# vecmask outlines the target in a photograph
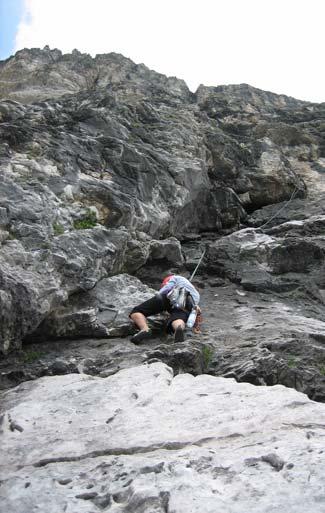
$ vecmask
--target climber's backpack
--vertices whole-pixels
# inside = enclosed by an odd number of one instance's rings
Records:
[[[185,310],[191,310],[191,306],[193,302],[192,298],[189,292],[183,287],[175,286],[167,295],[167,297],[171,304],[173,308],[175,308]]]

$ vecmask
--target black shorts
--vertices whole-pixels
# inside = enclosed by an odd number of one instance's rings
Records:
[[[166,311],[170,314],[167,327],[169,332],[171,330],[171,323],[175,320],[182,320],[186,323],[190,313],[190,311],[186,311],[181,309],[173,308],[172,307],[166,295],[156,295],[151,298],[135,307],[130,313],[131,316],[134,313],[142,313],[146,317],[158,314]]]

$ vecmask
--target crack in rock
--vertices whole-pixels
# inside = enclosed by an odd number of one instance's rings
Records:
[[[64,456],[60,457],[43,459],[33,464],[34,467],[43,467],[53,463],[72,462],[79,461],[90,458],[95,458],[103,456],[122,456],[149,453],[160,450],[176,451],[186,447],[199,446],[216,439],[213,437],[206,437],[193,442],[170,442],[151,445],[146,447],[144,446],[140,446],[132,448],[122,448],[97,450],[83,455],[73,456]]]

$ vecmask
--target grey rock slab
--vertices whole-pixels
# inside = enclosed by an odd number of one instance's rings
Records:
[[[155,292],[136,278],[127,274],[118,274],[113,276],[99,280],[89,292],[73,295],[70,299],[69,304],[65,307],[58,308],[45,319],[29,338],[30,341],[57,339],[75,339],[95,337],[97,338],[126,336],[134,329],[129,314],[133,307],[153,296]]]
[[[116,512],[214,512],[220,510],[231,513],[250,511],[256,513],[296,511],[302,513],[309,511],[322,512],[324,499],[323,484],[324,471],[323,442],[325,423],[325,406],[311,401],[302,394],[282,386],[260,387],[205,375],[195,377],[184,373],[173,378],[172,370],[160,362],[120,371],[113,376],[101,379],[82,375],[47,377],[22,385],[2,395],[1,440],[4,451],[1,463],[1,505],[6,512],[24,513],[43,508],[52,513],[58,513],[65,510],[72,513],[101,511],[105,509]]]

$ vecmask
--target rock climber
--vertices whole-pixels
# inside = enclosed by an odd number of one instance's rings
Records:
[[[136,344],[151,337],[152,333],[147,324],[147,317],[166,311],[169,313],[169,317],[167,327],[167,331],[174,334],[174,342],[183,342],[185,338],[185,333],[186,323],[193,325],[197,314],[201,311],[199,305],[200,297],[199,293],[189,280],[179,275],[172,274],[165,277],[157,294],[148,300],[133,308],[129,316],[135,324],[139,331],[131,337],[131,341]]]

